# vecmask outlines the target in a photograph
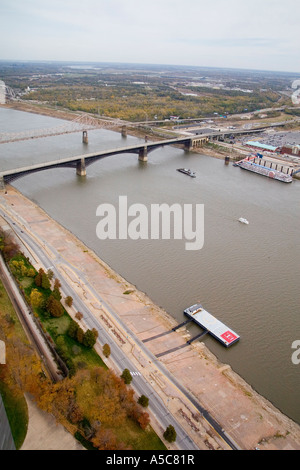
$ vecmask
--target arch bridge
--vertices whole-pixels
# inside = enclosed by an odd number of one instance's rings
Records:
[[[119,155],[129,153],[137,154],[140,161],[146,162],[148,159],[148,154],[158,148],[168,145],[175,145],[183,148],[187,151],[191,151],[196,148],[199,147],[208,141],[208,137],[204,136],[197,136],[193,137],[178,138],[154,142],[140,144],[97,152],[93,153],[70,157],[53,161],[31,165],[24,167],[0,172],[0,186],[3,188],[5,184],[9,184],[18,179],[24,176],[41,171],[58,168],[72,168],[76,170],[77,175],[81,176],[85,176],[87,167],[99,160],[114,155]]]

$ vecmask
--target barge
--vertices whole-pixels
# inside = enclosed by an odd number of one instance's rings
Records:
[[[242,160],[233,164],[234,165],[246,170],[251,171],[257,174],[264,176],[283,182],[287,183],[291,183],[293,180],[292,176],[275,169],[271,168],[255,163],[248,158]]]
[[[205,330],[225,346],[228,347],[239,341],[240,337],[237,333],[228,327],[204,309],[201,304],[196,304],[189,307],[184,310],[184,314],[197,324],[203,329]]]
[[[189,169],[181,168],[176,170],[178,171],[194,178],[196,177],[196,176],[195,172],[193,172]]]

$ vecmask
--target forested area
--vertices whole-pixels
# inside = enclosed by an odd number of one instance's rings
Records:
[[[0,67],[0,77],[11,87],[21,92],[23,100],[38,102],[68,109],[132,121],[165,120],[175,115],[182,119],[204,117],[217,113],[221,115],[226,113],[231,114],[271,107],[290,103],[290,99],[280,92],[290,86],[292,77],[287,74],[278,74],[216,69],[173,67],[114,65],[75,66],[55,63],[26,65],[16,63]]]

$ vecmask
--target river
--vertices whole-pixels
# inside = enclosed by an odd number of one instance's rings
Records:
[[[203,340],[220,361],[228,364],[261,394],[292,419],[300,424],[300,383],[299,378],[300,366],[292,363],[292,342],[300,340],[299,299],[300,271],[300,181],[285,184],[255,175],[208,156],[186,152],[172,147],[164,147],[150,153],[148,163],[139,162],[136,155],[130,154],[108,157],[88,167],[86,178],[78,177],[72,169],[49,170],[24,177],[14,183],[15,187],[42,207],[47,213],[77,236],[110,266],[180,322],[184,320],[183,309],[199,301],[210,312],[238,333],[242,339],[228,350],[206,334]],[[111,203],[117,208],[120,194],[128,197],[128,204],[140,203],[149,207],[154,203],[205,204],[204,247],[197,251],[186,251],[184,240],[98,240],[96,233],[97,218],[96,209],[101,203]],[[123,138],[119,133],[105,130],[89,131],[89,145],[81,144],[81,133],[76,133],[0,145],[0,163],[3,170],[109,148],[127,145],[142,141],[134,137]],[[0,108],[0,124],[2,131],[18,132],[28,129],[57,127],[63,120]],[[194,179],[175,171],[180,167],[189,167],[198,175]],[[192,337],[198,333],[196,325],[190,325],[189,330]],[[237,222],[240,217],[248,218],[249,226]]]

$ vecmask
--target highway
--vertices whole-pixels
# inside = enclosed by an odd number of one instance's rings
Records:
[[[54,249],[32,234],[30,230],[25,226],[26,222],[12,217],[4,210],[0,209],[0,214],[7,222],[21,241],[28,247],[40,264],[46,271],[52,269],[55,278],[59,279],[63,296],[70,295],[73,299],[73,305],[76,310],[81,312],[85,323],[89,329],[95,328],[98,332],[98,340],[101,345],[108,343],[111,349],[111,354],[110,358],[121,373],[126,368],[132,371],[136,371],[136,366],[128,357],[93,314],[79,295],[66,280],[65,276],[63,276],[57,266],[65,266],[75,272],[80,279],[101,305],[121,327],[128,337],[132,338],[143,355],[154,364],[156,369],[189,401],[190,406],[197,410],[223,440],[225,445],[234,450],[239,450],[238,446],[207,411],[199,403],[174,377],[164,366],[131,331],[104,300],[88,281],[80,270],[69,263]],[[143,375],[134,375],[131,385],[139,396],[143,394],[149,398],[149,411],[156,419],[164,429],[170,424],[174,425],[177,435],[176,445],[182,450],[200,450],[197,446],[171,413],[156,391]],[[46,253],[51,251],[51,256]]]

